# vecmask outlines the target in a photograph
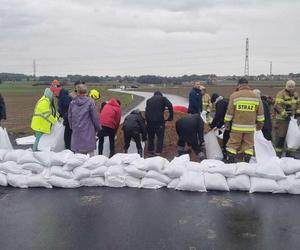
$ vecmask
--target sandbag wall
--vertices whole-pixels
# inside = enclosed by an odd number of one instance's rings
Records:
[[[205,160],[200,163],[190,161],[189,154],[174,158],[171,162],[161,157],[155,157],[144,159],[137,154],[117,154],[110,158],[98,155],[90,158],[86,155],[80,154],[75,154],[68,150],[57,153],[51,152],[33,152],[29,150],[1,150],[0,151],[0,186],[8,185],[21,188],[36,187],[53,188],[51,187],[74,188],[85,186],[130,187],[155,189],[163,187],[172,188],[178,190],[205,192],[211,190],[227,191],[234,190],[244,191],[252,193],[257,192],[300,194],[300,161],[292,158],[271,158],[262,165],[254,162],[250,163],[225,164],[221,161],[215,160]]]

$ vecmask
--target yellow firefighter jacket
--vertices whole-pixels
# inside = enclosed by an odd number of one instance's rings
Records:
[[[211,102],[211,98],[209,94],[207,93],[205,93],[202,97],[203,112],[204,111],[211,112],[212,105]]]
[[[262,128],[264,121],[264,117],[263,106],[260,98],[257,97],[251,89],[247,86],[241,86],[238,91],[234,92],[230,97],[227,112],[224,119],[226,125],[229,129],[229,125],[231,122],[231,131],[244,133],[253,132],[256,130],[256,127]]]
[[[40,98],[36,105],[33,117],[31,123],[31,128],[35,131],[36,131],[49,134],[51,130],[51,126],[57,122],[57,119],[53,116],[52,112],[51,103],[49,99],[47,97],[43,96],[44,97]]]
[[[288,118],[288,114],[285,109],[289,109],[291,111],[290,115],[299,114],[300,114],[300,105],[299,96],[297,92],[291,93],[293,94],[290,93],[285,89],[277,93],[275,101],[274,110],[276,114],[276,119],[283,120],[287,119]]]

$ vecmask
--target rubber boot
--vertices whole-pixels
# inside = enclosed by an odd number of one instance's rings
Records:
[[[236,161],[236,155],[229,152],[227,152],[227,163],[235,163]]]
[[[251,159],[252,156],[248,154],[244,154],[244,162],[249,163]]]
[[[138,153],[143,159],[143,149],[138,149]]]

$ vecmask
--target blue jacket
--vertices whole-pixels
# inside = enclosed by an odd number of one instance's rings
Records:
[[[202,111],[202,97],[201,90],[196,88],[193,88],[190,93],[189,96],[189,102],[188,113],[194,114],[196,113],[200,114]]]
[[[68,90],[62,88],[59,96],[58,105],[58,110],[59,114],[64,120],[64,124],[65,126],[68,122],[68,111],[70,103],[72,100],[71,96],[69,94]]]

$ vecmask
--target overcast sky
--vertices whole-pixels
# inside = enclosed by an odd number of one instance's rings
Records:
[[[214,73],[218,75],[244,74],[245,40],[249,36],[249,48],[250,74],[269,74],[269,62],[273,61],[273,74],[296,72],[300,72],[300,1],[294,0],[215,0],[55,0],[0,0],[0,72],[16,72],[32,74],[32,61],[36,58],[37,68],[37,75],[56,75],[79,74],[102,75],[130,75],[153,74],[176,76],[184,74],[199,74]]]

